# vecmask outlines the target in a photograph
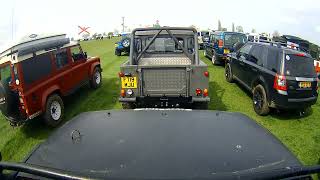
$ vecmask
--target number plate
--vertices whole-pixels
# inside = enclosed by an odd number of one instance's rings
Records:
[[[121,77],[121,80],[122,88],[137,88],[137,78],[135,77]]]
[[[310,88],[311,86],[311,82],[300,82],[299,85],[300,88]]]
[[[230,53],[230,50],[228,49],[224,49],[224,54],[226,54]]]

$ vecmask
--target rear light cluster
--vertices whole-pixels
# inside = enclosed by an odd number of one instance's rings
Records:
[[[124,77],[126,75],[122,72],[120,72],[118,73],[119,77]]]
[[[274,89],[278,90],[287,91],[287,87],[286,78],[284,75],[280,75],[276,74],[274,81]]]
[[[203,95],[205,97],[209,96],[208,95],[208,89],[204,88],[206,89],[203,89],[203,91],[199,88],[197,88],[196,91],[196,95],[199,96]]]
[[[220,48],[224,47],[222,46],[224,45],[223,40],[220,39],[218,42],[218,47]]]
[[[122,89],[121,89],[120,93],[121,97],[126,97],[126,95],[131,96],[133,95],[133,90],[131,89],[126,89],[128,90]]]

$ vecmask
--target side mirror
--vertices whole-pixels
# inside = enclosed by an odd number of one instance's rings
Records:
[[[86,60],[88,56],[87,57],[87,52],[84,52],[84,56]]]

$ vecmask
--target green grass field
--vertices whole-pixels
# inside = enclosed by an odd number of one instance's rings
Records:
[[[252,107],[251,96],[235,83],[227,83],[224,78],[224,67],[213,66],[209,60],[203,57],[201,52],[201,59],[205,61],[209,66],[210,78],[210,88],[209,93],[212,101],[208,107],[212,110],[217,110],[239,112],[243,113],[255,120],[258,123],[266,128],[283,142],[304,164],[308,165],[317,164],[319,160],[320,156],[320,103],[314,105],[309,115],[305,117],[300,117],[296,112],[286,112],[282,113],[272,112],[270,115],[263,117],[256,115]],[[118,57],[114,55],[114,43],[116,39],[110,40],[82,42],[82,48],[92,56],[100,56],[103,70],[103,86],[97,90],[92,90],[87,87],[81,88],[77,93],[65,98],[65,121],[67,121],[81,112],[102,110],[109,109],[120,109],[121,107],[117,100],[119,92],[119,80],[117,75],[120,64],[127,60],[128,56]],[[5,161],[20,161],[38,144],[44,141],[54,130],[47,127],[42,122],[40,118],[31,121],[19,128],[12,128],[2,115],[0,115],[0,150]]]

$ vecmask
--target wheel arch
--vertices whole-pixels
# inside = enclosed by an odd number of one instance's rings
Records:
[[[93,73],[95,68],[98,67],[99,67],[100,71],[102,71],[101,65],[100,62],[96,62],[92,64],[90,68],[89,75],[89,77],[91,77]]]
[[[56,94],[60,96],[61,98],[63,95],[60,89],[56,84],[55,86],[53,86],[47,89],[43,94],[41,100],[41,108],[42,112],[44,112],[46,108],[46,104],[47,100],[51,95]]]
[[[263,86],[266,92],[266,94],[268,102],[270,101],[269,86],[265,79],[264,80],[263,76],[258,76],[257,78],[253,80],[251,84],[251,89],[253,93],[254,86],[255,87],[260,84],[261,85]]]

